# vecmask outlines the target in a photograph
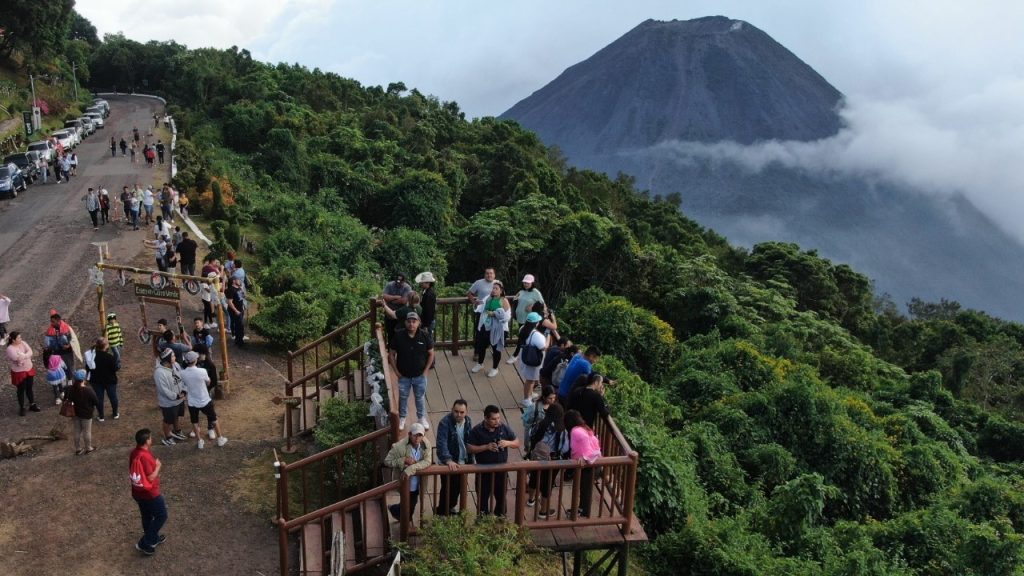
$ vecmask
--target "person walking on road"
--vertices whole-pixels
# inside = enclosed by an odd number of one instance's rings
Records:
[[[112,157],[116,157],[117,143],[114,136],[111,136],[110,141],[110,148]]]
[[[10,298],[2,293],[0,293],[0,345],[7,345],[8,341],[7,336],[6,324],[10,321],[10,316],[9,307],[11,302]]]
[[[168,511],[160,487],[160,473],[162,469],[162,462],[151,453],[152,435],[150,430],[144,428],[135,433],[136,448],[130,453],[129,468],[132,496],[138,506],[142,520],[143,536],[135,545],[136,549],[145,555],[152,556],[155,552],[155,548],[166,541],[166,537],[159,532],[168,519]]]
[[[83,198],[86,208],[89,213],[91,220],[93,224],[94,230],[98,230],[98,217],[100,209],[99,199],[94,189],[90,186],[87,193]]]
[[[128,145],[126,140],[123,137],[120,139],[119,146],[122,153],[122,157],[125,157],[127,154],[127,149]]]
[[[106,338],[101,338],[96,341],[94,349],[94,367],[90,374],[90,385],[96,394],[98,412],[97,417],[99,422],[105,422],[104,403],[104,396],[109,397],[111,408],[111,414],[114,419],[119,419],[119,403],[117,391],[118,381],[116,360],[110,350],[110,346]]]
[[[155,146],[159,161],[159,164],[164,164],[165,145],[162,142],[159,138]]]
[[[225,291],[225,297],[227,301],[227,307],[231,323],[231,328],[235,342],[238,347],[244,347],[244,333],[245,329],[244,322],[245,301],[241,281],[237,276],[230,280],[230,285]]]
[[[121,353],[124,342],[123,331],[117,319],[116,313],[108,313],[106,318],[105,335],[110,348],[110,352],[114,356],[116,369],[119,370],[121,366]]]
[[[99,191],[100,217],[101,223],[104,225],[110,222],[110,206],[111,202],[109,193],[106,189],[101,187]]]
[[[85,385],[87,372],[83,369],[78,369],[73,376],[73,382],[66,392],[65,402],[72,402],[75,414],[73,420],[75,454],[80,455],[88,454],[96,450],[92,442],[92,418],[98,403],[97,397],[94,391]]]
[[[19,331],[12,331],[9,336],[9,341],[5,352],[10,365],[11,383],[17,390],[17,396],[20,416],[26,416],[25,403],[26,397],[29,403],[29,410],[36,412],[41,411],[34,399],[33,388],[33,380],[36,372],[32,364],[33,352],[27,343],[23,340]]]

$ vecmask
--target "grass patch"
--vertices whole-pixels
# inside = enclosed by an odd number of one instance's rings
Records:
[[[272,450],[268,448],[256,457],[245,460],[236,475],[228,480],[232,501],[246,511],[257,515],[272,517],[276,515],[276,482],[273,471],[274,455]],[[287,463],[295,462],[304,456],[300,453],[288,454],[279,452],[279,457]]]

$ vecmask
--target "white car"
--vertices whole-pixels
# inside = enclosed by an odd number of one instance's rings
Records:
[[[88,135],[94,134],[97,128],[96,124],[92,120],[92,119],[86,116],[83,116],[77,119],[82,123],[85,130]]]
[[[47,163],[52,163],[55,155],[55,146],[48,140],[40,141],[30,143],[26,150],[39,153]]]
[[[77,145],[76,134],[75,130],[73,129],[65,129],[56,131],[52,133],[52,136],[56,138],[64,149],[69,151]]]
[[[92,120],[97,129],[104,129],[104,121],[103,114],[99,112],[87,112],[84,116]]]
[[[105,115],[109,116],[110,112],[110,108],[109,104],[106,100],[100,99],[93,99],[93,106],[98,106],[102,107]]]

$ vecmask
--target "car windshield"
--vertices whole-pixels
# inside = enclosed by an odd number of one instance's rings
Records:
[[[15,154],[8,156],[4,159],[4,162],[25,163],[29,160],[26,154]]]
[[[11,177],[11,173],[8,167],[0,167],[0,179],[6,179],[10,177]]]
[[[39,150],[45,150],[49,147],[44,143],[40,143],[36,144],[30,144],[29,149],[34,151]]]

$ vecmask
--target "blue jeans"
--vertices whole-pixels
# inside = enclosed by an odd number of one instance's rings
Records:
[[[163,495],[148,500],[136,499],[141,515],[144,534],[139,543],[141,547],[148,549],[154,548],[158,541],[160,529],[163,527],[168,517],[168,512]]]
[[[399,376],[399,416],[403,418],[407,416],[407,406],[410,389],[413,389],[416,408],[418,418],[423,418],[426,416],[425,403],[425,394],[427,382],[426,377],[421,375],[413,378]]]
[[[115,365],[118,370],[121,368],[121,355],[122,345],[118,345],[116,346],[111,346],[110,350],[115,360]]]
[[[117,392],[117,384],[105,384],[90,383],[97,397],[98,418],[104,419],[104,395],[109,396],[112,411],[111,415],[115,416],[119,414],[119,402]]]

